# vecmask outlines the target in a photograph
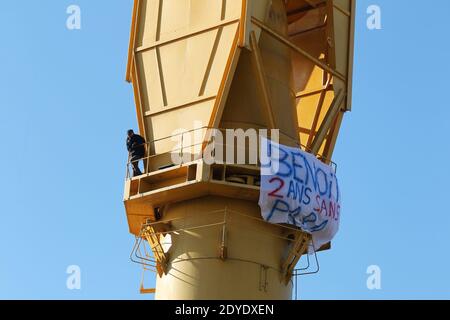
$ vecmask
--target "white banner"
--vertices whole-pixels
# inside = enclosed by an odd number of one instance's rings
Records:
[[[321,246],[331,241],[338,231],[340,218],[340,191],[334,168],[320,161],[313,155],[297,148],[287,147],[261,137],[260,159],[261,163],[261,187],[259,203],[263,217],[266,221],[277,224],[285,223],[297,226],[306,232],[312,234],[314,248],[318,250]]]

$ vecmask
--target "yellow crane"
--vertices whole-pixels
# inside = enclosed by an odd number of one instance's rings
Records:
[[[201,159],[189,156],[203,149],[208,141],[208,129],[280,129],[280,143],[290,146],[297,146],[315,155],[324,162],[330,163],[344,114],[351,109],[355,0],[134,0],[126,79],[133,85],[139,131],[147,142],[147,153],[144,162],[144,173],[136,177],[126,174],[124,201],[130,232],[137,238],[131,259],[142,264],[144,269],[156,272],[156,289],[140,289],[144,293],[155,292],[155,299],[292,299],[292,279],[297,261],[307,252],[310,235],[296,228],[268,223],[262,220],[258,205],[260,168],[256,165],[219,163],[207,164]],[[188,159],[179,164],[173,161],[174,153]]]

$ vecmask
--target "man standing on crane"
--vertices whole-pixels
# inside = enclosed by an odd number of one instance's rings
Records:
[[[145,157],[145,139],[141,136],[135,133],[131,128],[127,133],[127,139],[126,143],[129,154],[129,161],[131,163],[133,170],[133,177],[141,175],[142,173],[139,167],[139,161]]]

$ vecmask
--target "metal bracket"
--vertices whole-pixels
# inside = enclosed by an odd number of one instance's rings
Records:
[[[260,269],[259,284],[259,290],[262,291],[267,292],[268,287],[267,272],[269,268],[268,266],[264,265],[260,265]]]
[[[220,247],[220,253],[219,255],[221,260],[225,261],[226,260],[228,255],[227,246],[227,234],[226,225],[225,223],[222,227],[222,231]]]
[[[224,261],[226,260],[228,255],[227,244],[227,236],[226,221],[227,223],[228,211],[227,213],[228,208],[226,207],[224,211],[224,222],[222,226],[222,230],[220,243],[219,256],[222,261]]]

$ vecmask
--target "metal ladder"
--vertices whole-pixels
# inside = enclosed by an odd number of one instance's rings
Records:
[[[149,244],[151,248],[156,261],[157,262],[156,267],[159,276],[162,277],[162,275],[166,273],[168,260],[169,259],[168,254],[165,253],[160,240],[162,234],[158,233],[152,225],[144,225],[141,235],[146,239]]]
[[[285,281],[286,285],[289,283],[293,275],[294,270],[296,266],[302,255],[308,252],[309,245],[312,239],[311,235],[301,231],[297,231],[294,235],[294,239],[293,239],[291,244],[292,248],[290,249],[286,259],[282,263],[281,267],[283,280]]]

